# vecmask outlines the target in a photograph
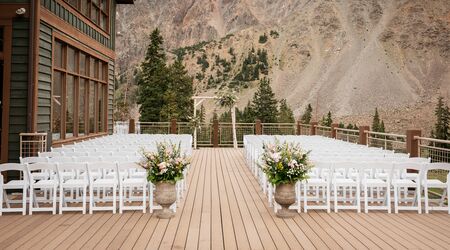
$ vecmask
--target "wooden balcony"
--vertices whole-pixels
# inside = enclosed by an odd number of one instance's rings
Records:
[[[229,249],[233,248],[250,249],[302,249],[324,248],[391,249],[417,248],[426,249],[448,249],[450,245],[450,215],[443,212],[434,212],[420,215],[413,212],[401,212],[397,214],[388,214],[384,212],[357,213],[352,211],[348,212],[330,213],[313,211],[299,214],[293,219],[280,219],[274,216],[273,209],[269,207],[257,181],[246,166],[242,150],[222,148],[218,149],[205,148],[194,151],[193,164],[188,181],[188,189],[177,211],[177,216],[169,220],[159,220],[152,214],[144,214],[140,211],[115,214],[108,212],[98,212],[91,215],[83,215],[79,213],[65,213],[61,215],[51,215],[47,213],[38,213],[28,216],[6,214],[0,217],[0,249],[22,248],[71,249],[137,248],[162,249],[176,248],[197,249]]]

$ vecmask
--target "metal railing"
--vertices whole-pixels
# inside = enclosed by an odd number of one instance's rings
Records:
[[[232,146],[233,144],[232,123],[219,123],[219,146]],[[238,145],[241,146],[243,145],[243,139],[244,135],[255,134],[255,124],[253,123],[236,123],[236,134]]]
[[[367,131],[364,131],[367,137],[367,145],[371,147],[375,147],[382,148],[386,150],[393,150],[396,152],[406,153],[407,152],[406,145],[406,135],[392,134],[388,133],[384,133],[369,131],[365,130]]]
[[[296,133],[296,124],[294,123],[263,123],[261,124],[262,130],[262,134],[265,135],[295,135]]]
[[[137,122],[136,125],[136,132],[139,134],[169,134],[170,132],[170,122]]]
[[[450,163],[450,141],[423,137],[417,137],[417,135],[414,139],[419,140],[419,156],[425,158],[430,158],[432,162],[439,162]],[[449,171],[441,170],[433,170],[428,172],[428,178],[436,178],[444,182],[445,182]]]
[[[114,123],[113,132],[115,134],[127,134],[129,131],[129,122],[127,121],[117,121]]]
[[[20,140],[20,157],[27,157],[38,156],[38,152],[46,152],[47,150],[47,134],[45,133],[21,133],[19,134]]]
[[[325,137],[330,137],[331,139],[332,135],[332,128],[330,127],[323,126],[319,125],[315,125],[316,131],[316,135],[324,136]]]
[[[342,128],[335,128],[336,132],[336,139],[352,143],[359,143],[359,130],[355,130]]]
[[[299,124],[300,131],[299,132],[300,135],[310,135],[311,133],[311,125],[309,124]]]

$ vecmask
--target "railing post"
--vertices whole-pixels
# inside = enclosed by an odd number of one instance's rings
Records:
[[[301,121],[297,121],[297,128],[296,133],[297,135],[301,135],[302,134],[301,131],[302,127],[301,126]]]
[[[130,134],[134,134],[135,132],[135,121],[134,119],[130,119],[129,122],[129,126],[128,133]]]
[[[316,127],[318,124],[318,122],[312,122],[310,123],[311,127],[310,135],[316,135]]]
[[[337,138],[337,132],[336,127],[337,129],[339,125],[337,123],[333,123],[332,125],[331,123],[331,137],[335,139]]]
[[[368,145],[368,141],[367,136],[365,132],[365,131],[369,131],[370,130],[370,126],[360,126],[359,129],[359,144],[362,145]]]
[[[174,117],[172,120],[171,118],[170,127],[170,134],[177,134],[177,121]]]
[[[417,136],[420,137],[421,135],[421,130],[414,129],[412,130],[407,130],[406,135],[407,136],[406,141],[406,147],[408,154],[409,152],[410,157],[419,157],[419,140],[414,138]]]
[[[255,134],[258,135],[262,135],[262,127],[261,120],[257,119],[255,122]]]
[[[213,122],[213,136],[212,141],[214,149],[215,148],[219,147],[219,123],[217,119],[214,119]]]

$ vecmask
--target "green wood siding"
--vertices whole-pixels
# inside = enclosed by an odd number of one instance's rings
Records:
[[[13,23],[12,40],[12,54],[11,77],[10,91],[9,134],[9,162],[17,162],[19,157],[20,142],[19,133],[26,132],[27,126],[27,110],[28,88],[28,67],[29,59],[28,61],[29,47],[29,21],[26,19],[15,19]]]
[[[38,105],[37,124],[37,128],[39,132],[50,132],[51,100],[52,67],[52,29],[47,25],[42,22],[40,26],[39,45],[39,64],[38,71],[39,75],[38,80]]]
[[[29,3],[29,0],[0,0],[0,3],[15,3],[13,4],[20,3]]]
[[[110,61],[108,71],[109,71],[108,84],[108,133],[111,134],[113,133],[113,108],[114,88],[114,84],[115,79],[114,74],[114,61]]]

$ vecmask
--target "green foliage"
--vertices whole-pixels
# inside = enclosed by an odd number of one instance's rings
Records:
[[[278,118],[278,122],[281,123],[294,123],[295,121],[294,115],[292,110],[291,109],[288,105],[285,98],[280,101],[280,104]]]
[[[244,60],[241,69],[234,78],[234,80],[243,82],[247,82],[261,79],[259,74],[268,75],[268,67],[269,69],[268,60],[268,55],[266,50],[262,50],[258,49],[259,50],[255,53],[254,47],[252,49]]]
[[[190,116],[192,116],[193,112],[193,101],[191,98],[193,94],[193,80],[187,73],[184,66],[181,61],[177,60],[169,67],[168,87],[164,96],[164,103],[163,107],[161,111],[161,121],[167,121],[173,118],[175,118],[181,121],[188,121]]]
[[[342,122],[341,121],[338,125],[339,128],[345,128],[345,124]],[[350,124],[349,123],[349,125],[350,125]]]
[[[323,116],[321,121],[320,122],[320,123],[322,126],[331,127],[332,123],[333,123],[331,111],[329,111],[326,117],[324,116]]]
[[[260,119],[264,123],[273,123],[277,121],[278,115],[277,105],[277,101],[271,87],[268,79],[264,78],[264,79],[260,80],[260,84],[257,91],[255,92],[252,103],[255,116],[255,118]]]
[[[432,137],[437,139],[444,140],[450,140],[450,110],[448,106],[444,104],[444,102],[443,97],[439,97],[438,102],[435,109],[435,113],[436,121],[434,127],[432,131]],[[449,148],[449,144],[441,144],[435,146]]]
[[[162,121],[166,121],[172,118],[176,118],[182,121],[187,121],[192,112],[192,102],[191,98],[193,93],[192,79],[187,73],[181,61],[177,60],[170,66],[166,66],[166,55],[163,46],[163,39],[158,29],[155,29],[150,36],[150,43],[147,49],[146,57],[143,63],[141,64],[142,72],[138,82],[139,87],[137,103],[141,105],[139,109],[141,116],[139,121],[151,122]]]
[[[265,33],[259,37],[259,43],[262,44],[266,43],[268,39],[268,35],[267,37],[266,33]]]
[[[201,55],[203,56],[197,58],[197,64],[200,65],[201,65],[202,69],[202,73],[203,71],[204,73],[209,66],[209,64],[206,54]]]
[[[150,36],[150,43],[147,49],[145,60],[141,63],[142,75],[138,83],[139,88],[138,93],[137,103],[141,105],[139,109],[141,116],[139,121],[145,121],[147,122],[160,120],[161,111],[164,105],[164,98],[167,86],[169,71],[166,65],[166,55],[163,46],[163,39],[158,29],[155,29]]]
[[[277,31],[273,30],[270,31],[270,36],[275,39],[277,39],[279,37],[279,33]]]
[[[383,133],[385,132],[385,128],[384,121],[382,121],[379,115],[378,109],[376,107],[375,112],[375,113],[373,117],[372,126],[372,131],[377,132]]]
[[[183,60],[185,55],[188,53],[194,54],[195,52],[200,51],[205,52],[204,47],[210,43],[212,42],[210,41],[202,41],[198,43],[191,46],[189,46],[178,48],[172,51],[172,53],[176,55],[178,60]]]
[[[205,122],[206,114],[205,108],[203,104],[202,104],[200,108],[200,111],[198,116],[199,116],[201,124],[202,123],[204,123]]]
[[[313,110],[311,104],[308,104],[303,115],[301,117],[301,123],[305,124],[309,124],[311,122],[312,116],[312,112]]]

